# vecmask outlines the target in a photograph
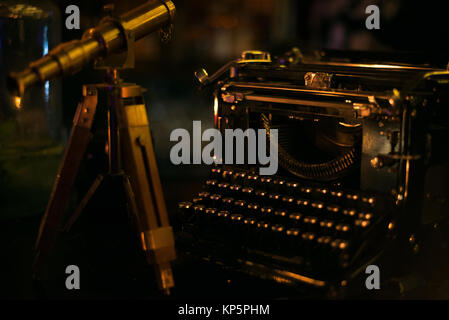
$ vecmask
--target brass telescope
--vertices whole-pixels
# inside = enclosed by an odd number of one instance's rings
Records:
[[[175,14],[175,6],[172,1],[158,0],[152,0],[124,14],[118,18],[108,17],[103,18],[97,27],[87,30],[81,39],[60,44],[42,58],[33,62],[24,71],[11,73],[7,81],[10,92],[16,96],[22,96],[28,87],[38,84],[42,84],[46,81],[74,74],[81,70],[83,66],[94,60],[106,58],[110,54],[127,50],[129,38],[137,40],[155,31],[171,25]]]
[[[175,7],[172,1],[160,0],[152,0],[119,17],[108,16],[102,19],[97,27],[87,30],[82,39],[61,44],[44,57],[30,64],[28,68],[18,73],[11,73],[8,79],[9,89],[17,96],[23,95],[28,87],[57,78],[74,74],[91,61],[95,61],[96,66],[108,70],[104,83],[83,85],[83,100],[79,103],[65,150],[39,230],[36,242],[33,269],[34,279],[40,280],[46,259],[50,254],[61,232],[68,232],[100,185],[121,180],[126,194],[128,210],[132,215],[137,228],[142,248],[146,253],[148,261],[154,265],[158,284],[161,290],[168,295],[174,284],[171,263],[176,257],[173,232],[169,221],[153,147],[150,126],[143,97],[144,89],[136,84],[126,83],[120,79],[118,69],[130,68],[134,66],[134,41],[143,37],[156,30],[170,30],[175,15]],[[92,136],[92,124],[96,116],[97,107],[107,108],[109,171],[100,173],[64,227],[64,212],[79,168]],[[120,52],[125,54],[125,60],[119,57]]]

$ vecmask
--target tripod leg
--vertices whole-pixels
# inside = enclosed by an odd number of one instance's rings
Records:
[[[95,193],[98,188],[101,184],[104,179],[104,175],[100,174],[101,175],[98,175],[94,182],[85,195],[65,226],[64,231],[66,232],[70,231],[71,228],[78,218],[86,206],[89,201]]]
[[[144,104],[123,106],[117,110],[122,142],[123,158],[126,172],[129,176],[131,186],[135,196],[136,218],[138,225],[142,246],[151,262],[155,265],[155,270],[160,288],[167,293],[174,284],[170,262],[176,258],[173,232],[169,222],[151,138],[147,116]]]
[[[127,175],[123,175],[123,182],[127,200],[128,206],[129,204],[129,209],[130,213],[134,216],[135,219],[138,219],[138,209],[136,201],[134,192],[133,192],[129,177]],[[140,221],[136,221],[137,225],[140,225]]]
[[[63,159],[58,170],[49,201],[44,215],[41,222],[35,248],[36,252],[33,268],[34,275],[40,272],[42,267],[43,261],[51,250],[59,234],[64,210],[80,164],[90,139],[91,133],[90,131],[95,113],[97,104],[97,92],[95,88],[88,88],[85,96],[82,102],[78,105],[69,139],[64,154]]]

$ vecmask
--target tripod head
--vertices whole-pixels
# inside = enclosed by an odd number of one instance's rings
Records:
[[[134,64],[134,47],[132,43],[157,30],[163,30],[171,27],[175,13],[175,7],[173,2],[169,0],[151,0],[117,18],[110,16],[103,18],[97,27],[87,30],[81,39],[60,44],[42,58],[30,63],[24,71],[10,73],[7,79],[8,88],[13,95],[21,97],[28,87],[38,84],[42,84],[49,80],[75,74],[91,61],[100,61],[116,53],[126,52],[126,58],[121,68],[131,68]]]

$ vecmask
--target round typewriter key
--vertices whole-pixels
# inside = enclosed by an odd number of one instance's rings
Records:
[[[331,247],[334,252],[337,259],[336,263],[341,267],[346,267],[349,256],[346,252],[349,247],[349,242],[345,240],[341,239],[336,239],[331,242]]]
[[[231,221],[235,222],[239,222],[243,220],[244,216],[243,218],[243,215],[239,214],[231,214]]]
[[[230,217],[230,225],[229,223],[230,228],[230,232],[232,233],[228,239],[238,245],[241,245],[243,240],[243,232],[244,227],[243,222],[244,216],[240,214],[231,214]]]
[[[296,209],[295,208],[295,201],[294,197],[290,196],[283,196],[281,200],[282,200],[282,206],[290,210]]]
[[[215,207],[218,207],[220,205],[221,201],[221,195],[217,194],[211,194],[208,199],[209,199],[208,203]]]
[[[333,213],[331,214],[335,214],[339,212],[341,208],[340,206],[336,205],[328,205],[326,208],[328,212]]]
[[[235,172],[233,176],[233,179],[234,183],[239,184],[244,184],[245,180],[246,180],[245,178],[247,174],[244,172]]]
[[[322,202],[312,202],[311,205],[311,207],[315,209],[322,210],[324,207],[324,203]]]
[[[182,202],[178,203],[178,208],[182,210],[187,210],[191,208],[192,204],[191,202]]]
[[[305,254],[306,260],[310,263],[311,257],[312,259],[312,254],[315,248],[316,241],[316,234],[312,232],[306,232],[301,235],[303,246],[302,245]]]
[[[346,196],[346,205],[350,207],[353,207],[358,206],[361,201],[361,197],[356,193],[347,193]]]
[[[351,220],[357,217],[357,211],[354,209],[343,209],[343,215],[344,215],[346,219],[344,220],[349,221],[353,221]]]
[[[277,200],[281,199],[281,195],[277,194],[271,194],[271,192],[268,196],[269,199],[273,200]]]
[[[260,221],[256,223],[257,229],[257,240],[255,244],[255,247],[262,250],[265,250],[266,246],[271,242],[271,234],[270,236],[271,230],[271,224],[265,221]]]
[[[374,205],[375,201],[375,198],[371,196],[366,196],[368,197],[364,197],[363,196],[362,201],[370,205]]]
[[[298,256],[300,253],[301,233],[299,228],[290,228],[286,230],[285,235],[285,250],[283,250],[283,253],[287,256],[291,257]]]
[[[268,198],[268,193],[266,191],[260,190],[256,190],[254,193],[258,200],[261,201],[266,201]]]
[[[347,238],[349,235],[350,230],[351,232],[351,226],[350,228],[349,224],[341,223],[335,225],[336,234],[338,237]]]
[[[227,209],[231,209],[233,205],[234,201],[234,198],[230,197],[224,197],[221,199],[223,208]]]
[[[290,181],[285,183],[285,190],[286,194],[294,197],[298,195],[300,188],[298,183]]]
[[[320,195],[325,195],[329,194],[329,190],[325,188],[316,188],[315,191]]]
[[[206,181],[206,185],[211,186],[213,186],[217,184],[217,180],[213,179],[210,179]]]
[[[194,212],[197,213],[202,213],[204,211],[205,207],[206,206],[199,204],[197,204],[193,206]]]
[[[291,196],[283,196],[282,199],[283,202],[289,204],[293,203],[295,199]]]
[[[212,194],[211,196],[210,194],[210,199],[214,201],[220,201],[222,197],[220,194]]]
[[[217,216],[219,218],[223,220],[227,219],[228,218],[230,214],[229,211],[225,210],[220,210],[222,211],[218,211]]]
[[[311,196],[313,190],[311,189],[313,188],[307,187],[301,187],[300,190],[302,194],[308,198]]]
[[[302,215],[301,213],[290,213],[289,216],[290,224],[292,224],[297,227],[298,226],[300,226]]]
[[[229,189],[230,184],[226,182],[221,182],[217,184],[217,190],[222,193],[227,193],[228,191],[228,187]]]
[[[280,204],[281,206],[281,202],[282,196],[279,194],[273,193],[269,193],[268,196],[270,206],[271,204],[274,207],[279,207]]]
[[[322,233],[325,235],[332,235],[333,233],[334,221],[330,220],[321,220],[319,224],[321,232]]]
[[[357,233],[363,233],[364,231],[368,229],[371,224],[370,220],[360,219],[356,219],[354,222],[354,228],[355,228]]]
[[[257,222],[257,227],[262,230],[263,229],[267,229],[271,226],[270,225],[268,222],[264,221],[261,221]]]
[[[297,206],[299,206],[301,208],[307,208],[309,206],[310,202],[309,200],[305,199],[297,199],[296,202]]]
[[[281,210],[275,210],[274,215],[275,221],[278,223],[288,223],[288,212],[285,210],[279,209]]]
[[[236,200],[234,203],[235,208],[240,211],[241,210],[246,207],[246,201],[244,200]]]
[[[209,198],[212,205],[215,206],[219,206],[221,201],[222,196],[219,194],[211,194]]]
[[[253,188],[257,187],[258,177],[257,175],[250,175],[250,174],[246,176],[246,185],[250,187],[254,187]]]
[[[328,219],[340,219],[342,215],[341,208],[340,206],[334,204],[330,204],[326,206],[325,214],[324,216]]]
[[[330,236],[322,236],[317,239],[317,243],[326,245],[330,243],[331,243],[332,239]]]
[[[285,240],[285,226],[281,224],[276,224],[271,226],[271,241],[266,249],[270,249],[278,253],[281,249],[281,245]]]
[[[299,186],[300,185],[296,182],[286,182],[286,186],[289,188],[293,188],[296,192],[296,190]]]
[[[242,188],[242,193],[247,195],[250,196],[254,193],[254,189],[251,187],[246,187]]]
[[[240,185],[234,184],[229,186],[230,194],[233,196],[237,197],[241,197],[241,192],[242,186]]]
[[[322,202],[314,201],[316,202],[311,202],[310,206],[312,210],[311,212],[316,215],[323,218],[325,217],[325,213],[327,213],[325,210],[325,204]]]
[[[334,254],[331,251],[331,247],[330,245],[333,240],[331,236],[321,236],[317,238],[317,249],[318,253],[317,258],[317,266],[323,271],[326,267],[330,258],[335,259],[333,258]]]
[[[268,184],[272,182],[272,179],[268,177],[262,177],[259,179],[262,184]]]
[[[250,215],[255,216],[258,212],[260,208],[260,207],[258,203],[249,203],[247,206],[248,211]]]
[[[285,187],[286,181],[282,179],[273,179],[272,183],[275,191],[280,193],[284,193],[285,191]]]
[[[291,228],[287,230],[286,233],[288,235],[294,237],[296,237],[300,235],[300,233],[299,229],[295,228]]]
[[[204,209],[204,211],[205,215],[204,216],[207,222],[210,223],[214,221],[216,217],[216,214],[218,210],[215,208],[208,208]]]
[[[279,179],[274,179],[273,182],[275,185],[279,185],[280,186],[285,185],[286,181],[285,183],[285,180]]]
[[[373,214],[371,213],[359,213],[358,216],[359,219],[370,220],[373,218]]]
[[[273,208],[271,207],[261,207],[260,212],[262,217],[264,217],[264,219],[268,219],[272,218],[271,216],[273,212]]]
[[[230,181],[233,174],[233,171],[231,170],[223,170],[222,173],[222,178],[226,181]]]
[[[286,210],[276,210],[275,213],[276,216],[283,217],[287,217],[288,213]]]
[[[193,203],[198,204],[202,203],[204,200],[204,198],[202,197],[197,197],[199,196],[196,197],[195,196],[192,200]]]
[[[327,202],[330,200],[330,191],[326,188],[315,188],[313,194],[313,195],[315,199],[320,201]]]
[[[338,249],[342,250],[346,250],[348,248],[349,244],[349,242],[347,241],[342,240],[342,242],[341,240],[338,246]]]
[[[318,218],[314,216],[305,216],[303,219],[303,224],[307,231],[313,232],[317,230],[318,223]]]
[[[254,210],[258,210],[259,208],[259,204],[255,203],[249,203],[247,207],[249,208],[247,209]]]
[[[218,181],[214,179],[210,179],[205,182],[206,186],[209,190],[215,190],[216,188],[217,183],[218,185]]]
[[[340,239],[334,239],[330,244],[333,249],[337,249],[338,248],[341,241]]]
[[[215,215],[217,213],[217,209],[215,208],[207,208],[203,211],[207,214],[210,215]]]
[[[215,177],[219,177],[219,176],[221,173],[221,168],[212,168],[211,171],[212,175],[217,176]]]
[[[256,234],[257,220],[254,218],[245,218],[243,219],[244,231],[242,231],[246,234],[244,234],[246,241],[248,241],[252,246],[257,239],[256,236]]]
[[[242,187],[240,195],[243,199],[250,200],[248,201],[254,200],[254,189],[250,187]]]
[[[199,192],[198,195],[198,197],[206,198],[209,197],[210,193],[205,191],[201,192]]]
[[[273,187],[272,180],[273,179],[265,176],[259,178],[259,187],[264,190],[267,191],[271,192],[275,191]]]
[[[331,191],[330,192],[329,201],[333,203],[340,204],[345,204],[345,196],[343,192],[339,190],[333,190]]]
[[[195,223],[197,223],[201,224],[204,222],[202,218],[202,214],[204,213],[205,207],[204,205],[200,204],[195,204],[193,207],[193,211],[195,215]]]
[[[284,226],[280,224],[277,224],[272,226],[272,231],[279,232],[283,232],[285,228]]]
[[[190,217],[191,216],[193,203],[191,202],[179,202],[178,205],[179,214],[181,219],[181,222],[186,222]]]
[[[241,190],[241,186],[236,184],[232,184],[234,185],[230,185],[229,188],[231,191],[239,191]]]
[[[257,220],[254,218],[245,218],[243,221],[245,225],[252,226],[256,226]]]

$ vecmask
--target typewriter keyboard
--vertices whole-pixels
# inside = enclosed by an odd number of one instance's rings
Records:
[[[369,194],[343,189],[312,186],[307,186],[298,182],[285,180],[276,176],[260,176],[247,171],[214,167],[209,178],[205,183],[203,192],[198,193],[190,202],[182,202],[178,204],[183,233],[191,233],[191,246],[198,248],[207,259],[216,258],[224,264],[242,263],[248,265],[258,265],[270,270],[286,270],[317,279],[328,280],[341,277],[362,258],[370,259],[370,253],[366,256],[367,241],[372,230],[380,226],[385,227],[385,214],[376,210],[380,198]]]

